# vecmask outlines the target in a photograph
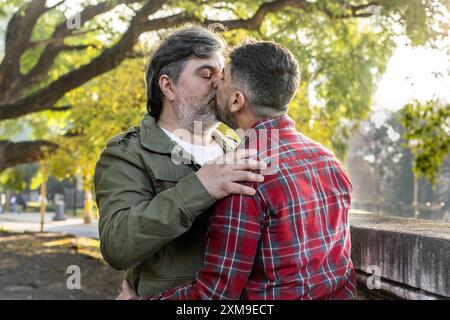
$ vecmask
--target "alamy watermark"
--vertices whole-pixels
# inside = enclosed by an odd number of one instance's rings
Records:
[[[75,265],[71,265],[67,268],[66,273],[71,275],[66,279],[66,285],[67,289],[72,290],[81,290],[81,270],[79,266]]]
[[[366,285],[369,290],[377,289],[381,289],[381,270],[379,266],[375,265],[369,265],[367,269],[367,273],[372,274],[367,278]]]
[[[67,28],[70,30],[77,30],[81,29],[82,24],[81,19],[81,13],[76,13],[75,15],[67,19],[66,24]]]
[[[262,174],[267,175],[273,174],[278,170],[279,160],[281,154],[280,149],[280,134],[278,129],[262,129],[244,131],[240,128],[235,131],[223,133],[227,136],[237,135],[241,141],[237,148],[249,150],[257,150],[257,155],[249,158],[237,157],[220,157],[209,162],[220,164],[245,164],[250,159],[257,159],[264,162],[268,165]],[[194,145],[193,136],[202,137],[202,142],[203,146],[206,138],[201,121],[195,121],[194,132],[190,132],[185,129],[179,128],[171,132],[178,138],[192,145]],[[171,161],[175,164],[191,164],[195,162],[193,155],[193,150],[187,150],[180,145],[175,143],[171,152]],[[196,156],[204,159],[207,156],[206,149],[202,149],[200,153],[196,152]]]

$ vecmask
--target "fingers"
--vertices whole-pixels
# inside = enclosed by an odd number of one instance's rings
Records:
[[[234,151],[225,154],[211,161],[211,163],[220,164],[240,164],[245,163],[246,159],[253,157],[257,155],[257,150],[255,149],[239,149]]]
[[[208,165],[215,165],[219,164],[221,166],[220,170],[226,170],[221,172],[224,174],[234,174],[233,170],[234,171],[262,171],[268,168],[265,162],[252,159],[246,159],[242,158],[236,161],[231,162],[227,160],[223,163],[216,163],[220,160],[217,158],[214,163],[207,163],[204,167]],[[238,180],[241,181],[258,182],[262,182],[260,174],[255,181],[254,175],[253,174],[248,178],[241,178],[244,180]],[[253,154],[253,151],[249,150],[242,150],[241,154],[234,154],[237,156],[242,156],[246,155]]]
[[[232,194],[239,194],[243,195],[252,196],[256,194],[256,190],[250,187],[237,183],[230,183],[228,189],[229,193]]]
[[[235,170],[248,171],[261,171],[266,169],[267,168],[267,164],[265,162],[251,159],[248,159],[243,163],[233,165],[233,169]]]
[[[251,182],[263,182],[265,177],[259,174],[248,171],[235,171],[233,174],[233,176],[232,181],[239,182],[244,182],[242,181]]]

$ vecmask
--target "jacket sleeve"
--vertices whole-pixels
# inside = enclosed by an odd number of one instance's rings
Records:
[[[264,210],[258,201],[253,197],[238,195],[232,195],[218,202],[211,217],[206,237],[206,251],[203,266],[197,274],[194,281],[184,284],[148,298],[154,300],[237,300],[241,297],[247,286],[248,279],[252,271],[253,265],[261,235],[261,223]]]
[[[179,181],[175,186],[155,195],[149,174],[142,165],[140,159],[118,145],[107,147],[102,153],[96,166],[94,180],[96,200],[100,213],[99,225],[100,247],[102,254],[107,262],[117,270],[127,269],[139,263],[154,254],[165,245],[187,231],[191,226],[197,215],[203,212],[215,202],[200,181],[195,173],[190,174]]]

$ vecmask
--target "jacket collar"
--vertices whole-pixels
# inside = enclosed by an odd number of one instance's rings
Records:
[[[177,144],[170,139],[166,134],[156,123],[155,118],[150,115],[146,113],[143,120],[141,121],[140,132],[140,142],[142,146],[150,151],[159,153],[166,154],[172,153],[172,151]],[[232,140],[224,135],[219,131],[216,128],[213,133],[213,137],[218,144],[223,148],[224,152],[233,151],[236,147],[237,143]]]
[[[171,153],[173,146],[171,139],[165,134],[163,130],[156,125],[155,118],[146,113],[141,123],[140,128],[140,143],[144,148],[154,152],[161,153]]]

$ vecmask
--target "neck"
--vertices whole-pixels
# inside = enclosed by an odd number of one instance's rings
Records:
[[[245,132],[250,129],[259,121],[263,119],[272,118],[277,118],[286,114],[286,113],[275,114],[269,117],[260,117],[253,114],[248,107],[243,110],[239,112],[235,115],[235,119],[236,123],[237,124],[239,129],[243,130]]]
[[[253,127],[255,123],[264,118],[258,117],[250,113],[244,113],[241,115],[236,115],[236,125],[237,123],[239,129],[243,130],[245,132]]]

